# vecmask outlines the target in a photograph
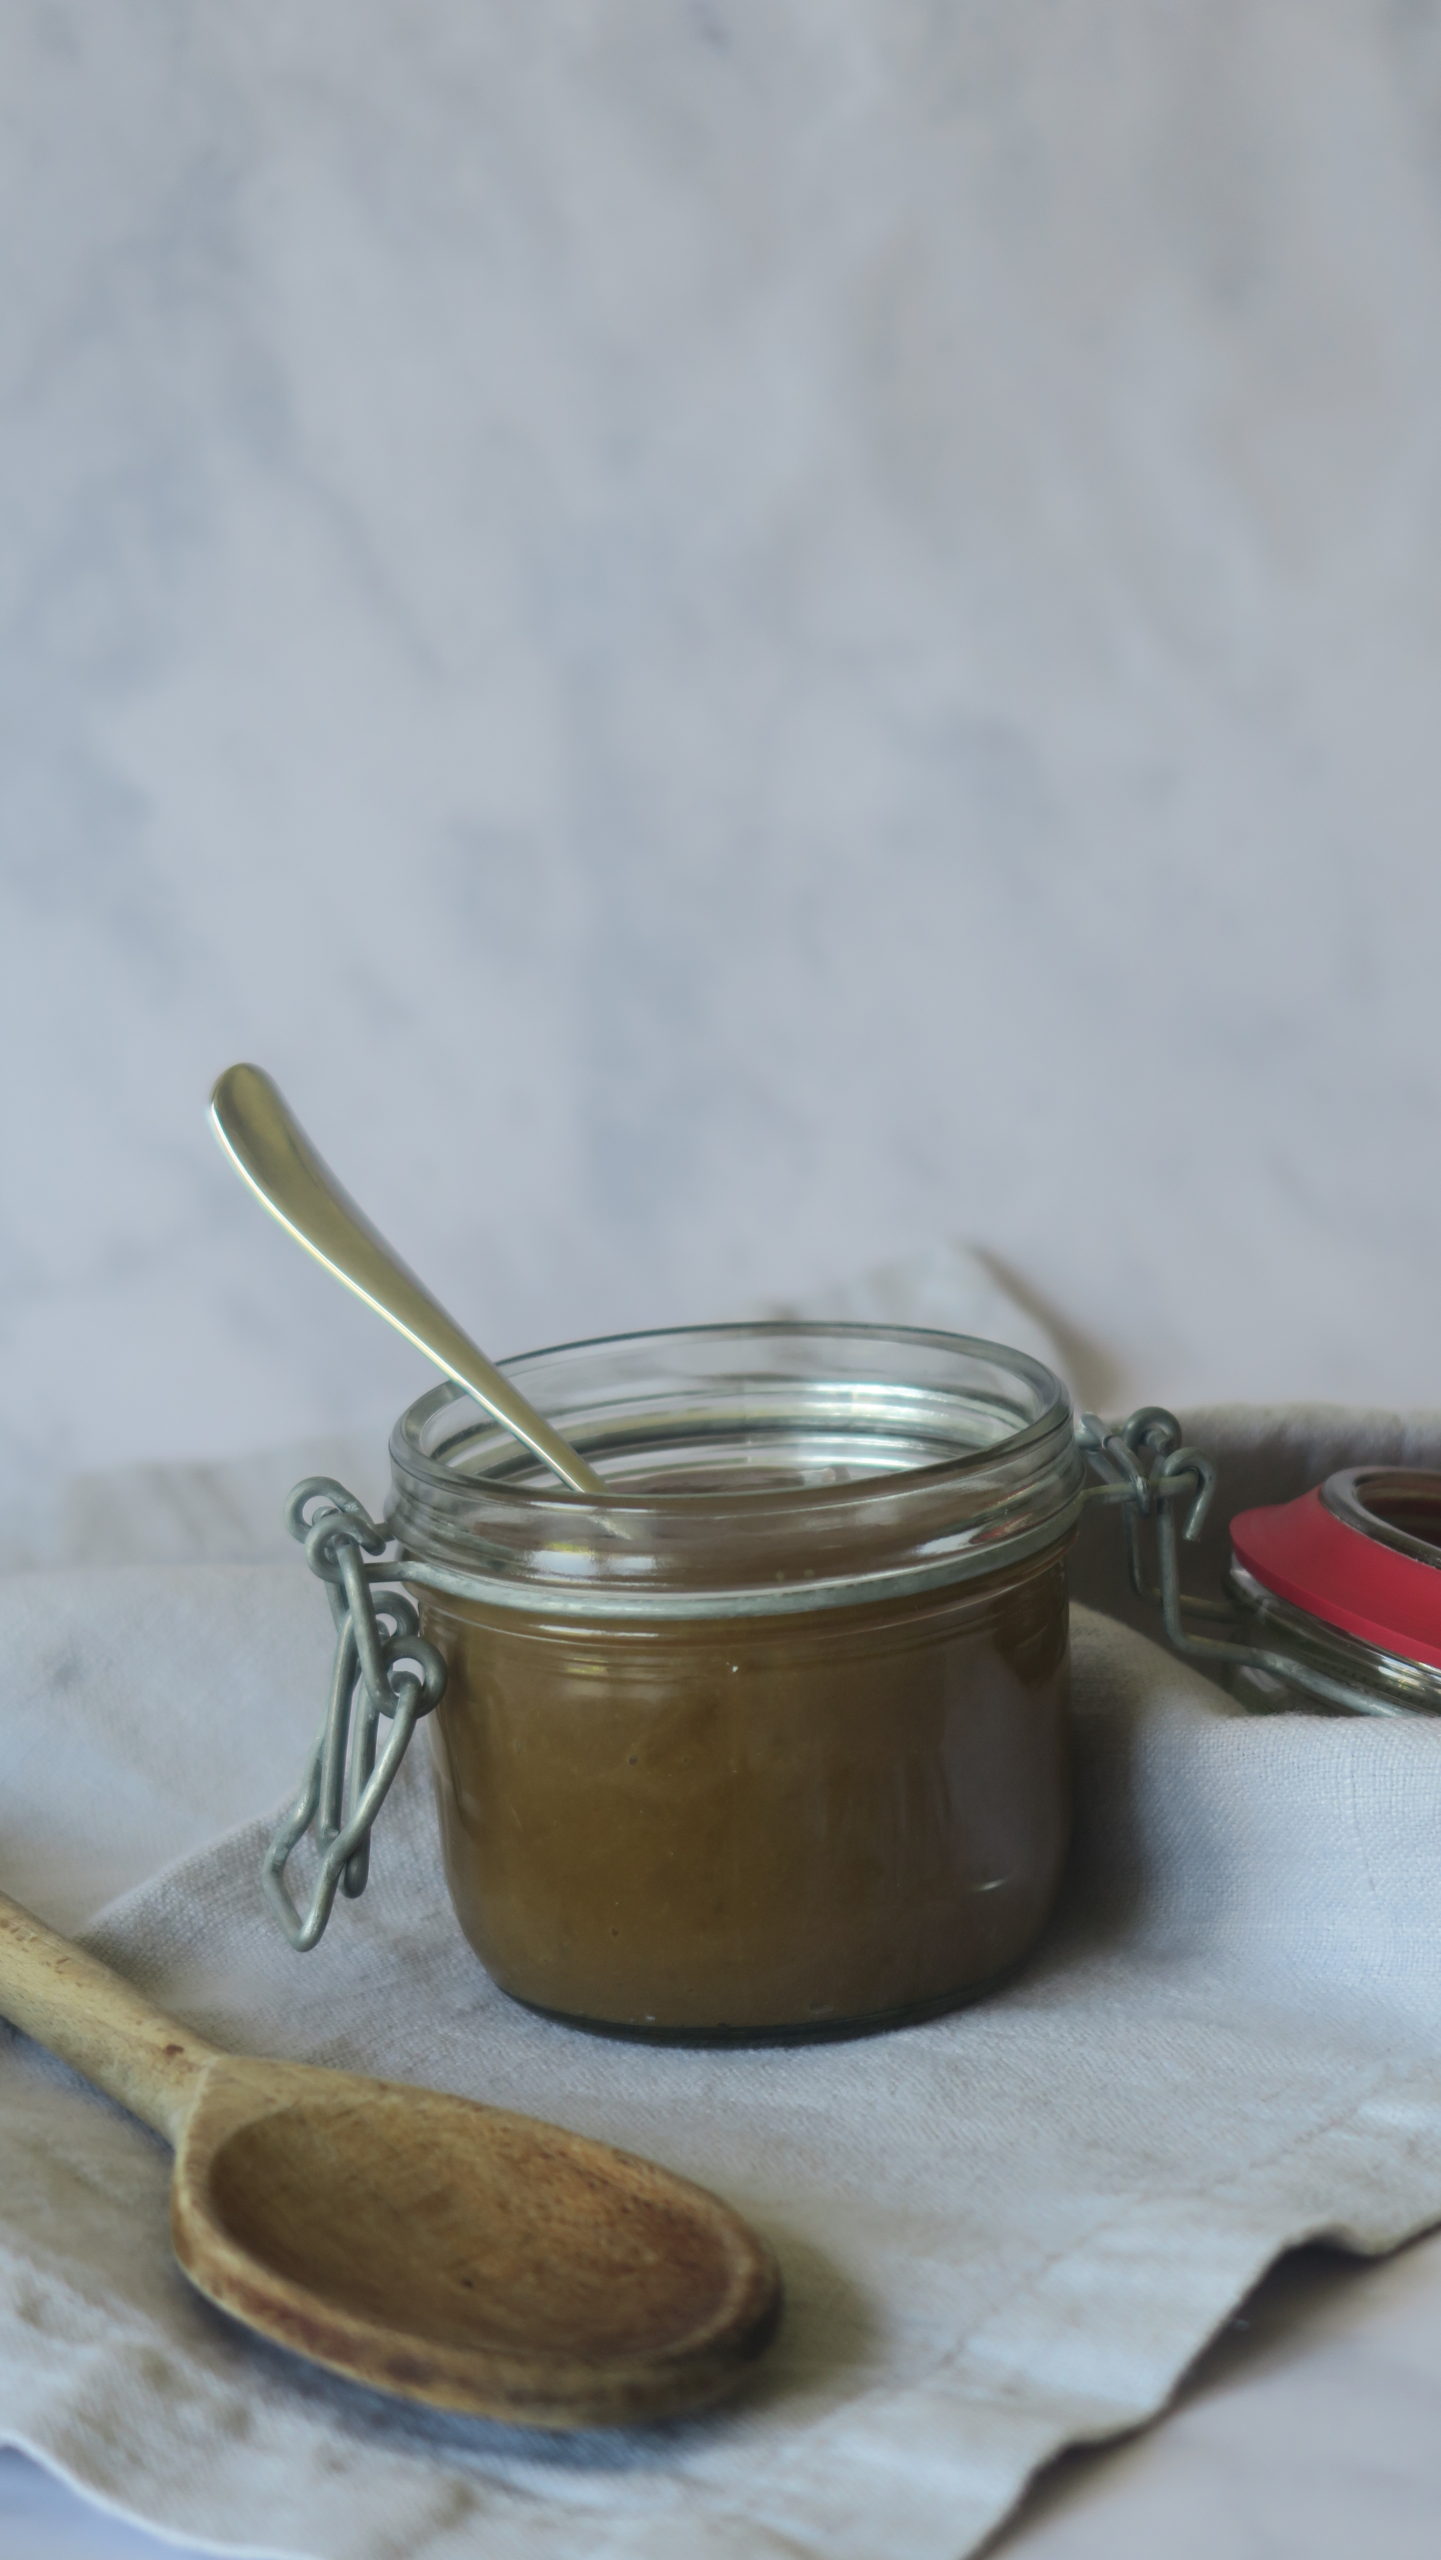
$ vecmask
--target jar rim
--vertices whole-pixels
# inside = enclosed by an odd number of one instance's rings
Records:
[[[1067,1389],[1041,1362],[1001,1344],[926,1328],[761,1319],[740,1324],[656,1329],[559,1346],[505,1363],[540,1408],[587,1455],[621,1470],[602,1500],[536,1478],[540,1462],[448,1381],[406,1409],[392,1434],[392,1529],[407,1554],[406,1577],[498,1606],[573,1615],[708,1615],[836,1606],[1000,1572],[1067,1542],[1079,1514],[1083,1471]],[[624,1491],[624,1468],[653,1467],[658,1456],[670,1477],[696,1476],[695,1491]]]
[[[1001,1440],[924,1465],[894,1470],[894,1483],[908,1486],[976,1472],[1002,1456],[1012,1458],[1047,1440],[1059,1425],[1073,1426],[1073,1406],[1063,1382],[1034,1355],[990,1339],[929,1328],[839,1320],[751,1319],[701,1325],[635,1329],[551,1345],[500,1360],[496,1367],[524,1386],[527,1371],[564,1356],[690,1341],[830,1338],[934,1345],[1012,1372],[1046,1398],[1040,1412]],[[798,1503],[835,1510],[872,1495],[892,1478],[887,1474],[866,1475],[847,1483],[807,1487],[801,1497],[792,1491],[626,1493],[618,1484],[603,1500],[554,1480],[519,1485],[471,1474],[427,1453],[418,1443],[422,1425],[449,1408],[476,1401],[455,1381],[443,1379],[405,1409],[394,1424],[389,1445],[393,1464],[419,1483],[446,1490],[461,1482],[522,1506],[573,1516],[600,1509],[635,1518],[653,1509],[742,1509],[750,1517],[763,1505],[782,1513]],[[501,1426],[496,1426],[497,1441],[515,1446]]]

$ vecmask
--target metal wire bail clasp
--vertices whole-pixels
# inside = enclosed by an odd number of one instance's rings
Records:
[[[1166,1639],[1177,1652],[1194,1656],[1215,1651],[1209,1640],[1193,1636],[1183,1625],[1182,1608],[1187,1604],[1204,1616],[1230,1615],[1207,1600],[1182,1601],[1179,1545],[1194,1543],[1201,1534],[1215,1490],[1215,1469],[1208,1459],[1183,1443],[1179,1420],[1163,1407],[1137,1408],[1120,1427],[1110,1427],[1090,1413],[1077,1417],[1076,1440],[1095,1479],[1088,1498],[1120,1505],[1129,1577],[1135,1594],[1160,1610]],[[1154,1561],[1154,1572],[1147,1572],[1142,1543],[1143,1530],[1149,1535]]]
[[[1177,1597],[1180,1583],[1174,1572],[1178,1531],[1177,1512],[1185,1508],[1178,1536],[1193,1544],[1201,1534],[1216,1486],[1213,1463],[1182,1441],[1181,1425],[1164,1407],[1137,1408],[1120,1427],[1109,1427],[1093,1414],[1080,1414],[1076,1426],[1076,1441],[1096,1482],[1090,1489],[1091,1500],[1121,1504],[1130,1577],[1137,1595],[1156,1601],[1173,1585]],[[1153,1523],[1160,1559],[1160,1592],[1148,1583],[1141,1560],[1140,1523]]]
[[[417,1721],[437,1703],[445,1687],[445,1664],[437,1649],[419,1634],[415,1606],[401,1590],[376,1586],[395,1582],[398,1559],[383,1561],[391,1536],[342,1485],[325,1477],[312,1477],[295,1486],[285,1508],[286,1527],[303,1546],[309,1567],[326,1585],[337,1636],[327,1713],[302,1788],[275,1831],[261,1869],[264,1892],[291,1945],[302,1952],[314,1946],[324,1932],[338,1888],[353,1898],[363,1892],[368,1876],[370,1830],[398,1769]],[[286,1886],[285,1871],[292,1852],[309,1832],[320,1855],[309,1905],[302,1911]],[[381,1719],[390,1721],[382,1748],[377,1746]]]

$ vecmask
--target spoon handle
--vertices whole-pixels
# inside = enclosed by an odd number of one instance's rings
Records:
[[[145,2001],[130,1985],[49,1928],[14,1901],[0,1893],[0,2013],[174,2144],[215,2050]]]
[[[233,1164],[266,1207],[321,1263],[490,1411],[574,1490],[605,1497],[605,1481],[546,1422],[439,1305],[333,1177],[289,1109],[272,1079],[256,1066],[242,1063],[226,1069],[216,1084],[210,1106],[213,1125]]]

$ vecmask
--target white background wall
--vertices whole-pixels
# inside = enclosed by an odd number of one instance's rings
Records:
[[[0,575],[4,914],[3,1415],[18,1502],[35,1467],[237,1449],[394,1410],[425,1374],[273,1231],[222,1164],[202,1123],[209,1079],[239,1054],[268,1063],[352,1186],[496,1353],[576,1332],[725,1313],[960,1234],[987,1249],[1070,1326],[1092,1393],[1441,1399],[1438,655],[1441,651],[1441,11],[1429,0],[691,0],[16,1],[0,22]]]

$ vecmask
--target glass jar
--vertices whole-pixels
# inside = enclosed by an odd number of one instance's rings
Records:
[[[615,1488],[603,1504],[561,1487],[456,1387],[440,1386],[404,1414],[393,1438],[392,1527],[447,1680],[432,1721],[447,1879],[463,1930],[500,1987],[533,2007],[594,2030],[695,2042],[878,2029],[968,2000],[1017,1965],[1045,1924],[1067,1843],[1067,1552],[1083,1502],[1083,1469],[1065,1389],[1029,1356],[963,1337],[881,1326],[752,1324],[641,1334],[540,1352],[506,1364],[526,1394]]]

